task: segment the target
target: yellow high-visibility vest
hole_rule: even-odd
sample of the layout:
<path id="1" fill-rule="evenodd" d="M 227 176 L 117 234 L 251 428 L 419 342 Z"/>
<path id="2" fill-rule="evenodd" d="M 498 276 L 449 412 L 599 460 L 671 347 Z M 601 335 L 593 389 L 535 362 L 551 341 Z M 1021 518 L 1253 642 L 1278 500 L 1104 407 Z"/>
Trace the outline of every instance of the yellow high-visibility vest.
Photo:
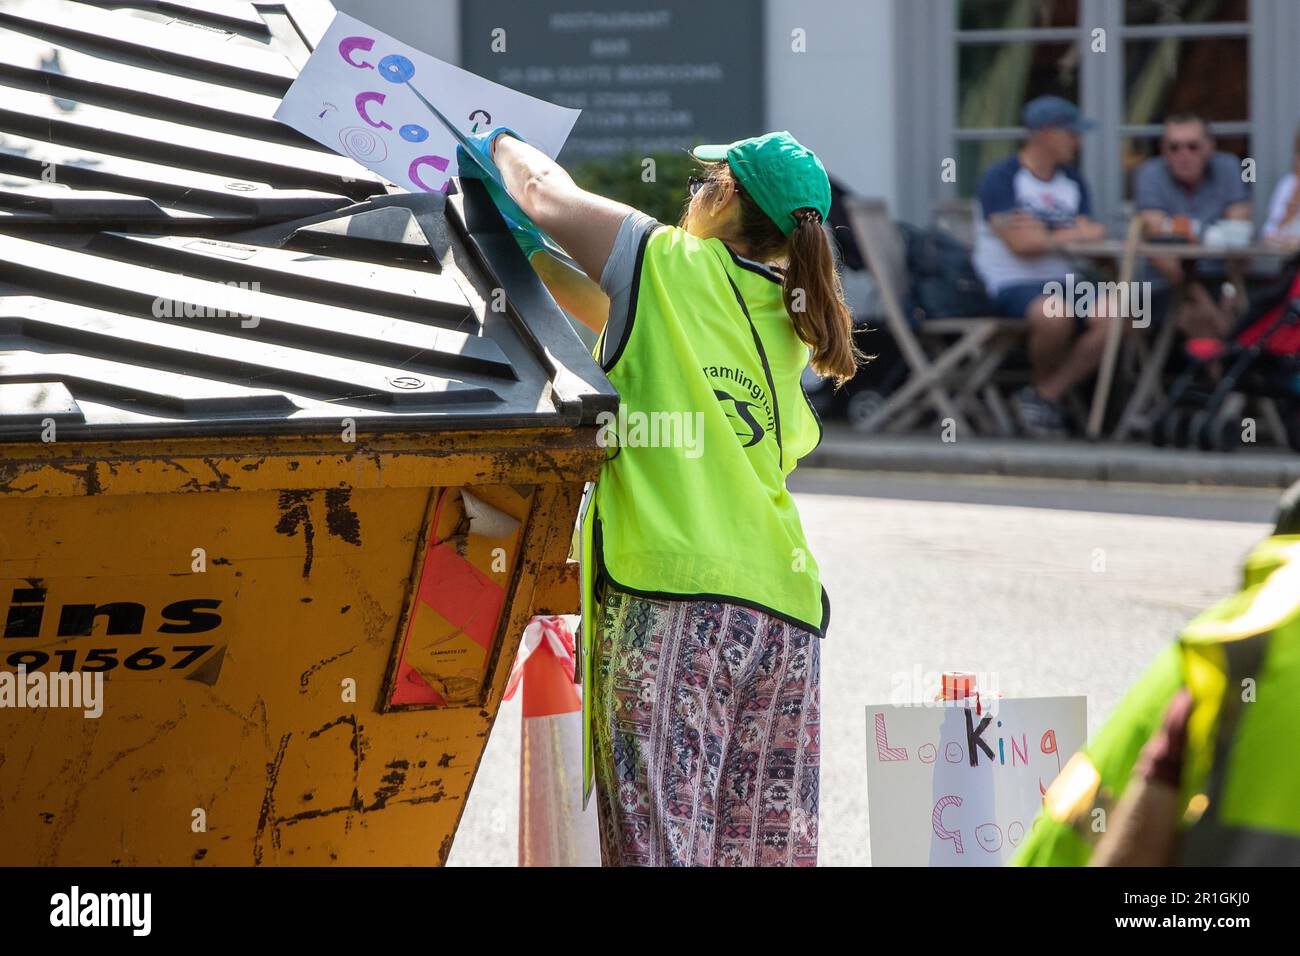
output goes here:
<path id="1" fill-rule="evenodd" d="M 591 790 L 591 682 L 598 578 L 631 593 L 678 600 L 714 600 L 757 608 L 823 637 L 830 609 L 785 478 L 820 441 L 821 426 L 800 383 L 810 352 L 796 334 L 783 300 L 780 276 L 734 255 L 719 239 L 698 239 L 679 227 L 661 226 L 646 235 L 638 252 L 627 325 L 604 369 L 621 396 L 620 410 L 599 423 L 610 454 L 584 507 L 580 533 L 583 582 L 584 807 Z M 602 355 L 603 333 L 594 354 Z"/>
<path id="2" fill-rule="evenodd" d="M 1198 616 L 1159 657 L 1125 697 L 1098 734 L 1063 769 L 1045 794 L 1043 811 L 1012 863 L 1018 865 L 1085 865 L 1110 813 L 1123 795 L 1145 743 L 1160 729 L 1167 705 L 1180 688 L 1189 688 L 1193 699 L 1180 782 L 1179 863 L 1194 865 L 1300 865 L 1300 766 L 1293 757 L 1300 732 L 1300 535 L 1269 537 L 1247 557 L 1242 590 Z"/>

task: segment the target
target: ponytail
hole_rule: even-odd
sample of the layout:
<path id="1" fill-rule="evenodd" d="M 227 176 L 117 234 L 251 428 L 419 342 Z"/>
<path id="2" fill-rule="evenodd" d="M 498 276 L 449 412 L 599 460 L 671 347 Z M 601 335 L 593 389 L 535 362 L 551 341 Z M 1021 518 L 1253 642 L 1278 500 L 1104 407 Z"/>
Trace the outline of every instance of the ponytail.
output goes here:
<path id="1" fill-rule="evenodd" d="M 856 348 L 852 338 L 852 316 L 843 299 L 842 286 L 829 240 L 821 225 L 820 213 L 810 208 L 796 210 L 797 227 L 788 238 L 758 206 L 735 178 L 726 162 L 703 162 L 707 187 L 711 190 L 725 179 L 731 182 L 740 198 L 739 233 L 756 258 L 763 261 L 785 258 L 787 264 L 783 272 L 783 301 L 799 338 L 811 349 L 811 365 L 818 374 L 834 378 L 837 387 L 850 379 L 865 356 Z M 687 217 L 684 209 L 681 225 L 686 226 Z"/>
<path id="2" fill-rule="evenodd" d="M 812 348 L 811 365 L 818 374 L 833 378 L 838 386 L 852 377 L 863 357 L 852 340 L 852 314 L 844 302 L 842 286 L 828 238 L 820 223 L 820 216 L 814 210 L 800 210 L 796 215 L 798 224 L 789 238 L 788 263 L 785 270 L 783 296 L 787 311 L 801 340 Z"/>

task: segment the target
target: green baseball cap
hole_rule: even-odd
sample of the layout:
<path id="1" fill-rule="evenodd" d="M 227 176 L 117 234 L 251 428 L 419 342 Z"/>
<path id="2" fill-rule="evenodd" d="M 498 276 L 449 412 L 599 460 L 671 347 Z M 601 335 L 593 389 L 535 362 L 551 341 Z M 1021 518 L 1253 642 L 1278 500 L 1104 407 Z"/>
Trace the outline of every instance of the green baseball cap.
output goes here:
<path id="1" fill-rule="evenodd" d="M 798 224 L 792 212 L 805 206 L 816 210 L 823 222 L 829 217 L 831 198 L 830 184 L 823 165 L 816 155 L 797 141 L 788 131 L 777 131 L 723 145 L 701 145 L 692 149 L 692 155 L 703 161 L 727 161 L 736 178 L 757 204 L 788 237 Z"/>

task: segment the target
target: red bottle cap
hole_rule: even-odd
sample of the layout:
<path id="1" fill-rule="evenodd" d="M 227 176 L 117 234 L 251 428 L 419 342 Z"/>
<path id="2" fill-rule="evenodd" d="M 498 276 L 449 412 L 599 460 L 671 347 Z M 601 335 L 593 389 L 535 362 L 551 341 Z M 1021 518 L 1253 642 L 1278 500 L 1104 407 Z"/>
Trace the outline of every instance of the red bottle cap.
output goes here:
<path id="1" fill-rule="evenodd" d="M 941 697 L 945 700 L 959 700 L 976 695 L 975 676 L 974 672 L 957 671 L 943 672 Z"/>

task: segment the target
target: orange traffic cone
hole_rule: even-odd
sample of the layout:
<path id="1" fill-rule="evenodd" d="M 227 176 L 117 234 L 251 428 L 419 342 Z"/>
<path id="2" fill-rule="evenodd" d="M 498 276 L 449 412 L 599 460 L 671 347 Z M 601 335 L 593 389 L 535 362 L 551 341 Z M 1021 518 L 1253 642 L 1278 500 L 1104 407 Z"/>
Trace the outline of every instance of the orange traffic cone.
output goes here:
<path id="1" fill-rule="evenodd" d="M 594 804 L 582 810 L 581 771 L 582 765 L 581 686 L 573 684 L 575 644 L 573 631 L 563 617 L 535 617 L 525 630 L 518 656 L 504 695 L 509 700 L 523 680 L 520 782 L 519 866 L 600 866 L 599 838 Z"/>

